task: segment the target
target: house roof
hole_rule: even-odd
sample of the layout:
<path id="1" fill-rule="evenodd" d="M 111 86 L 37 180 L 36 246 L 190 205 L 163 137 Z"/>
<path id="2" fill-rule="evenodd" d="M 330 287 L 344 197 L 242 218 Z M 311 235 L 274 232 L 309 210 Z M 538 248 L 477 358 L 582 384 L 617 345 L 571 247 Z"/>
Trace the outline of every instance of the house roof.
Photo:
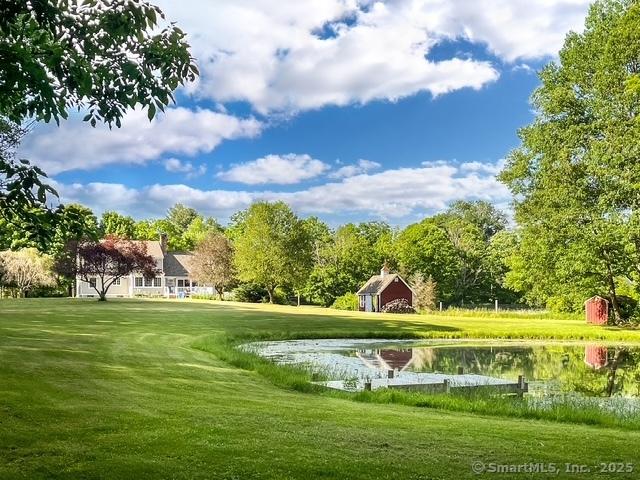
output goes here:
<path id="1" fill-rule="evenodd" d="M 193 257 L 193 254 L 188 252 L 168 252 L 164 258 L 164 272 L 165 276 L 187 277 L 190 273 L 191 265 L 191 261 Z"/>
<path id="2" fill-rule="evenodd" d="M 413 349 L 403 350 L 398 350 L 384 349 L 379 351 L 379 355 L 390 368 L 393 369 L 404 370 L 413 360 Z"/>
<path id="3" fill-rule="evenodd" d="M 374 275 L 366 282 L 364 286 L 360 288 L 357 293 L 359 295 L 374 295 L 379 294 L 386 289 L 387 286 L 394 281 L 395 278 L 397 278 L 405 284 L 409 289 L 413 291 L 407 282 L 405 282 L 399 274 L 393 273 L 383 275 Z"/>
<path id="4" fill-rule="evenodd" d="M 154 258 L 163 258 L 164 256 L 160 242 L 156 240 L 135 240 L 134 242 L 138 244 L 145 245 L 146 247 L 146 253 Z"/>

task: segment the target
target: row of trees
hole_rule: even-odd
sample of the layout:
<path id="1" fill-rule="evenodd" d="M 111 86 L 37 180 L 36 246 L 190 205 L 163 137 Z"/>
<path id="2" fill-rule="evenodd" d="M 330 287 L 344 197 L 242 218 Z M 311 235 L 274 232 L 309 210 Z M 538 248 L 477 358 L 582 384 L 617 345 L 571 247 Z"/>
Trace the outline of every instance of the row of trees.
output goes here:
<path id="1" fill-rule="evenodd" d="M 73 283 L 77 275 L 89 277 L 104 275 L 104 268 L 94 273 L 89 267 L 79 270 L 76 260 L 79 252 L 85 254 L 84 258 L 88 259 L 93 255 L 99 255 L 108 243 L 113 254 L 112 272 L 121 272 L 121 259 L 116 258 L 116 251 L 131 252 L 134 246 L 122 242 L 129 239 L 146 240 L 157 240 L 160 232 L 164 233 L 168 232 L 170 250 L 193 250 L 209 233 L 222 231 L 220 225 L 213 219 L 203 217 L 193 209 L 177 204 L 169 210 L 165 218 L 149 221 L 136 221 L 131 217 L 111 211 L 104 212 L 98 219 L 88 207 L 73 204 L 60 206 L 49 219 L 50 230 L 48 235 L 31 236 L 27 234 L 29 227 L 17 219 L 11 222 L 0 217 L 0 251 L 7 251 L 32 252 L 39 252 L 54 262 L 43 262 L 42 265 L 55 265 L 55 272 L 49 277 L 56 280 L 38 284 L 42 287 L 50 287 L 54 293 L 58 291 L 72 292 Z M 19 292 L 26 293 L 29 289 L 20 288 L 12 281 L 10 276 L 5 276 L 4 285 L 16 287 Z M 104 238 L 111 239 L 109 243 L 98 241 Z M 41 211 L 38 215 L 47 215 Z"/>
<path id="2" fill-rule="evenodd" d="M 283 202 L 270 203 L 260 202 L 234 215 L 229 226 L 223 230 L 212 230 L 197 246 L 194 264 L 198 280 L 224 287 L 240 283 L 262 289 L 270 302 L 275 300 L 278 293 L 304 298 L 309 302 L 328 306 L 344 294 L 354 292 L 386 262 L 429 293 L 425 296 L 460 305 L 483 303 L 497 299 L 502 302 L 514 302 L 519 296 L 503 286 L 506 269 L 506 252 L 514 243 L 514 235 L 506 230 L 505 215 L 486 202 L 455 202 L 446 212 L 401 229 L 394 229 L 382 221 L 343 225 L 334 230 L 316 217 L 300 218 Z M 206 275 L 208 269 L 217 272 Z M 434 305 L 431 300 L 425 307 Z"/>
<path id="3" fill-rule="evenodd" d="M 327 306 L 346 293 L 353 293 L 385 263 L 417 283 L 428 282 L 433 295 L 445 302 L 459 304 L 488 302 L 496 298 L 503 302 L 511 302 L 516 298 L 513 292 L 503 287 L 505 271 L 505 245 L 510 237 L 504 215 L 486 202 L 457 202 L 444 213 L 401 229 L 395 229 L 382 222 L 347 224 L 333 229 L 316 217 L 300 218 L 283 202 L 259 202 L 233 216 L 226 229 L 213 219 L 204 217 L 193 209 L 179 204 L 171 208 L 164 219 L 138 221 L 114 212 L 106 212 L 98 219 L 86 206 L 70 205 L 60 209 L 49 242 L 38 242 L 20 235 L 20 227 L 9 223 L 0 232 L 0 244 L 5 249 L 35 248 L 55 261 L 59 285 L 69 287 L 79 272 L 76 258 L 102 254 L 99 238 L 141 240 L 158 239 L 160 233 L 168 233 L 169 249 L 194 251 L 194 277 L 201 282 L 214 285 L 220 294 L 226 289 L 239 286 L 247 299 L 257 299 L 263 296 L 271 302 L 290 296 Z"/>

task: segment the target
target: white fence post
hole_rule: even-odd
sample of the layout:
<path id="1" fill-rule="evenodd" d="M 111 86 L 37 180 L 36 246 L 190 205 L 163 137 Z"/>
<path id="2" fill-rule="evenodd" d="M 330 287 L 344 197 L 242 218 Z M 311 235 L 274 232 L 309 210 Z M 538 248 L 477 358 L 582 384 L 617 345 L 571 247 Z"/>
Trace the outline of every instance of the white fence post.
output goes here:
<path id="1" fill-rule="evenodd" d="M 495 311 L 497 314 L 498 310 L 499 312 L 498 299 L 495 299 Z"/>

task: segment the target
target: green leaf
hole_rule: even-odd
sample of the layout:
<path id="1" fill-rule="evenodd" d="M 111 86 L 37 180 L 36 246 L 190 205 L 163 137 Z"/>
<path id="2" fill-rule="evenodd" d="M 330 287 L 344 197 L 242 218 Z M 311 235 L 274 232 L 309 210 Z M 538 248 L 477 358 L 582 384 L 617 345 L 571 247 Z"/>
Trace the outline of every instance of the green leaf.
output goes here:
<path id="1" fill-rule="evenodd" d="M 148 118 L 150 122 L 154 117 L 156 112 L 156 108 L 154 104 L 152 102 L 148 107 Z"/>

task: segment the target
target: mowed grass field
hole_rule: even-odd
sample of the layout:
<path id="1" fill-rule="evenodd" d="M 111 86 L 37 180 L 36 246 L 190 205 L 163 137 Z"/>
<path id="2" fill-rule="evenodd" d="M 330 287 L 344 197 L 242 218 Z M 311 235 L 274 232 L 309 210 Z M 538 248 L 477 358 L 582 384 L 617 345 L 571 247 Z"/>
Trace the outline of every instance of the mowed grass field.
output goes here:
<path id="1" fill-rule="evenodd" d="M 321 309 L 190 301 L 111 300 L 105 303 L 65 299 L 0 300 L 0 478 L 107 478 L 340 479 L 527 478 L 636 478 L 640 477 L 639 431 L 532 420 L 513 419 L 391 404 L 366 403 L 282 388 L 258 372 L 233 366 L 216 352 L 233 339 L 317 337 L 438 337 L 598 339 L 640 341 L 640 331 L 587 326 L 579 319 L 434 315 L 397 316 L 339 312 Z M 474 474 L 472 462 L 504 464 L 557 463 L 560 474 Z M 599 463 L 635 462 L 635 473 L 601 473 Z M 589 466 L 591 473 L 578 475 L 564 472 L 566 463 Z"/>

